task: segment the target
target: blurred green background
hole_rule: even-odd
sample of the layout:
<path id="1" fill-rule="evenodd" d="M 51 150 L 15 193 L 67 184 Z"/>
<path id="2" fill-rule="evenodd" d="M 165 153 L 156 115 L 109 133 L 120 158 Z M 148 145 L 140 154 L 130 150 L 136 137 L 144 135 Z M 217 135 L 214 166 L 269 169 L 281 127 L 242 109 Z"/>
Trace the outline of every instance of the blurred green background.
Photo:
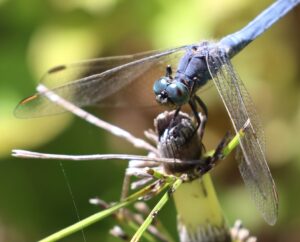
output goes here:
<path id="1" fill-rule="evenodd" d="M 205 0 L 155 0 L 151 1 L 127 0 L 70 0 L 66 1 L 54 0 L 0 0 L 0 197 L 0 241 L 35 241 L 71 224 L 78 220 L 72 199 L 73 195 L 80 218 L 84 218 L 99 210 L 88 203 L 89 198 L 98 196 L 108 201 L 116 201 L 119 197 L 126 162 L 114 161 L 62 162 L 67 180 L 58 161 L 15 159 L 10 156 L 11 149 L 18 148 L 50 153 L 74 154 L 115 153 L 143 154 L 124 142 L 68 114 L 36 119 L 18 120 L 13 115 L 14 106 L 23 98 L 33 93 L 38 80 L 47 69 L 55 65 L 90 58 L 134 53 L 154 49 L 163 49 L 196 42 L 206 39 L 217 39 L 242 27 L 272 2 L 271 1 Z M 252 203 L 239 175 L 236 164 L 233 159 L 228 159 L 212 172 L 222 206 L 231 223 L 238 218 L 242 219 L 247 228 L 262 241 L 300 241 L 300 104 L 299 85 L 300 34 L 299 30 L 300 16 L 300 8 L 298 7 L 232 60 L 250 92 L 258 108 L 265 130 L 267 146 L 267 158 L 278 189 L 280 202 L 278 223 L 273 227 L 268 226 L 262 219 Z M 230 125 L 224 109 L 213 87 L 202 95 L 210 111 L 209 124 L 205 139 L 205 145 L 213 149 Z M 109 218 L 85 230 L 86 241 L 117 241 L 109 235 L 108 231 L 114 223 L 113 219 Z M 176 234 L 176 216 L 173 204 L 169 203 L 159 215 L 172 234 Z M 82 234 L 78 233 L 62 241 L 83 241 Z M 141 117 L 133 124 L 138 127 L 145 126 Z M 72 197 L 68 190 L 71 185 Z M 151 127 L 151 119 L 146 126 Z"/>

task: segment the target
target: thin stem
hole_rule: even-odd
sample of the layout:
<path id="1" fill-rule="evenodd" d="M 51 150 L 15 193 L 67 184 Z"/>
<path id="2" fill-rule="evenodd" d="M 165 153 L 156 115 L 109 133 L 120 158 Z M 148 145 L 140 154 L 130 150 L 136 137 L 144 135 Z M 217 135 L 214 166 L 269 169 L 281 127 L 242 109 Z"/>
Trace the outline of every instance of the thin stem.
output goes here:
<path id="1" fill-rule="evenodd" d="M 109 132 L 116 136 L 117 136 L 126 140 L 134 145 L 135 147 L 143 149 L 157 153 L 157 149 L 150 144 L 145 141 L 134 136 L 125 130 L 106 122 L 91 114 L 71 103 L 56 94 L 45 86 L 41 84 L 40 83 L 37 87 L 37 91 L 42 94 L 54 103 L 61 106 L 65 109 L 69 111 L 88 122 Z"/>
<path id="2" fill-rule="evenodd" d="M 179 164 L 183 162 L 182 160 L 176 159 L 166 158 L 152 157 L 135 155 L 121 154 L 103 154 L 81 155 L 70 155 L 54 154 L 35 152 L 25 150 L 21 150 L 15 149 L 13 150 L 12 151 L 12 156 L 21 158 L 42 159 L 66 160 L 76 161 L 97 160 L 108 160 L 110 159 L 129 160 L 152 161 L 162 163 L 167 163 L 172 164 L 177 163 Z M 196 161 L 184 161 L 185 162 L 189 162 L 187 163 L 194 164 L 199 163 L 199 161 L 194 160 Z"/>
<path id="3" fill-rule="evenodd" d="M 250 123 L 250 119 L 248 119 L 244 125 L 244 127 L 240 129 L 236 135 L 232 139 L 228 144 L 226 147 L 225 146 L 222 153 L 224 157 L 228 156 L 239 144 L 241 139 L 245 136 L 245 129 L 247 129 L 249 127 Z"/>
<path id="4" fill-rule="evenodd" d="M 143 223 L 136 232 L 130 242 L 138 242 L 140 239 L 145 230 L 147 229 L 152 222 L 155 217 L 156 217 L 158 213 L 163 207 L 169 199 L 170 197 L 170 191 L 167 191 L 156 205 L 152 210 L 148 216 Z M 175 181 L 172 185 L 171 190 L 172 193 L 182 184 L 182 180 L 178 178 Z"/>

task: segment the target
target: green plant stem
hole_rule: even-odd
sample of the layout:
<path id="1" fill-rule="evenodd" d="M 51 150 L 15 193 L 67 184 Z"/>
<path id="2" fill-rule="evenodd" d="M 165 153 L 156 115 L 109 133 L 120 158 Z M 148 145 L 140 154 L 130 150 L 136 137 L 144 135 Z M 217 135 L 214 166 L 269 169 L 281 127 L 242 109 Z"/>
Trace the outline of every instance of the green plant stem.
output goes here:
<path id="1" fill-rule="evenodd" d="M 119 209 L 128 205 L 134 201 L 126 201 L 119 203 L 111 208 L 97 213 L 78 222 L 72 225 L 53 234 L 39 241 L 42 242 L 49 242 L 56 241 L 65 237 L 82 229 L 106 217 L 110 215 Z"/>
<path id="2" fill-rule="evenodd" d="M 150 185 L 146 187 L 133 194 L 122 201 L 109 208 L 88 217 L 74 224 L 55 233 L 39 241 L 42 242 L 50 242 L 59 240 L 69 235 L 81 230 L 86 227 L 112 214 L 118 210 L 119 209 L 129 205 L 130 204 L 134 202 L 141 197 L 145 195 L 152 189 L 152 185 Z M 159 192 L 163 190 L 165 188 L 160 188 Z"/>
<path id="3" fill-rule="evenodd" d="M 245 135 L 244 129 L 240 129 L 239 131 L 232 139 L 228 144 L 225 148 L 224 146 L 223 152 L 222 152 L 224 157 L 228 156 L 239 144 L 241 138 L 242 139 Z"/>
<path id="4" fill-rule="evenodd" d="M 138 242 L 144 232 L 152 222 L 154 218 L 157 214 L 159 212 L 169 199 L 170 198 L 170 194 L 168 190 L 152 210 L 148 216 L 143 223 L 136 232 L 130 242 Z M 178 187 L 182 184 L 182 180 L 179 178 L 175 180 L 171 187 L 172 193 L 176 191 Z"/>

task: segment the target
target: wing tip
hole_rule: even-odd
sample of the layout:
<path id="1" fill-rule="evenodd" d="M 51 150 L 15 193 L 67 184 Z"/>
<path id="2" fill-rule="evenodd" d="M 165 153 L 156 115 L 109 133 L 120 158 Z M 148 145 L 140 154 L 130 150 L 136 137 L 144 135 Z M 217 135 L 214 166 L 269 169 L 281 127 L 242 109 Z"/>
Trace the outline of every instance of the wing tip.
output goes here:
<path id="1" fill-rule="evenodd" d="M 33 94 L 35 95 L 32 95 L 23 99 L 24 100 L 21 100 L 15 108 L 13 112 L 13 115 L 18 118 L 29 118 L 30 116 L 29 114 L 29 116 L 23 111 L 27 109 L 25 108 L 29 108 L 25 105 L 28 103 L 29 103 L 34 100 L 38 97 L 38 94 Z"/>
<path id="2" fill-rule="evenodd" d="M 18 106 L 21 105 L 23 105 L 37 98 L 37 96 L 39 95 L 35 94 L 33 95 L 32 95 L 28 97 L 25 98 L 19 102 Z"/>
<path id="3" fill-rule="evenodd" d="M 271 226 L 274 226 L 276 224 L 278 216 L 277 213 L 272 216 L 265 216 L 264 218 L 267 223 Z"/>

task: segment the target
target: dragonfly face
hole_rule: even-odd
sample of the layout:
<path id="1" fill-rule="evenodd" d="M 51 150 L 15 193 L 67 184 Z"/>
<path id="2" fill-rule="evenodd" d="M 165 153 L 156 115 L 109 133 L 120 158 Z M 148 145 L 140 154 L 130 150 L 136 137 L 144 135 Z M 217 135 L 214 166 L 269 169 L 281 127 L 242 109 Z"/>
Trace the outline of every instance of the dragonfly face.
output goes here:
<path id="1" fill-rule="evenodd" d="M 172 78 L 165 76 L 167 77 L 163 77 L 155 82 L 153 88 L 154 94 L 155 92 L 156 100 L 161 104 L 171 106 L 179 107 L 185 104 L 189 101 L 190 95 L 190 93 L 187 85 L 183 84 L 182 82 L 174 81 L 173 82 Z"/>
<path id="2" fill-rule="evenodd" d="M 206 57 L 208 53 L 206 46 L 207 42 L 204 42 L 199 45 L 194 45 L 187 48 L 184 56 L 180 59 L 176 73 L 175 78 L 172 77 L 172 70 L 169 65 L 166 69 L 166 76 L 159 79 L 154 83 L 153 90 L 156 96 L 156 100 L 161 104 L 179 107 L 187 103 L 193 96 L 197 90 L 207 83 L 207 81 L 211 78 L 206 61 Z"/>

